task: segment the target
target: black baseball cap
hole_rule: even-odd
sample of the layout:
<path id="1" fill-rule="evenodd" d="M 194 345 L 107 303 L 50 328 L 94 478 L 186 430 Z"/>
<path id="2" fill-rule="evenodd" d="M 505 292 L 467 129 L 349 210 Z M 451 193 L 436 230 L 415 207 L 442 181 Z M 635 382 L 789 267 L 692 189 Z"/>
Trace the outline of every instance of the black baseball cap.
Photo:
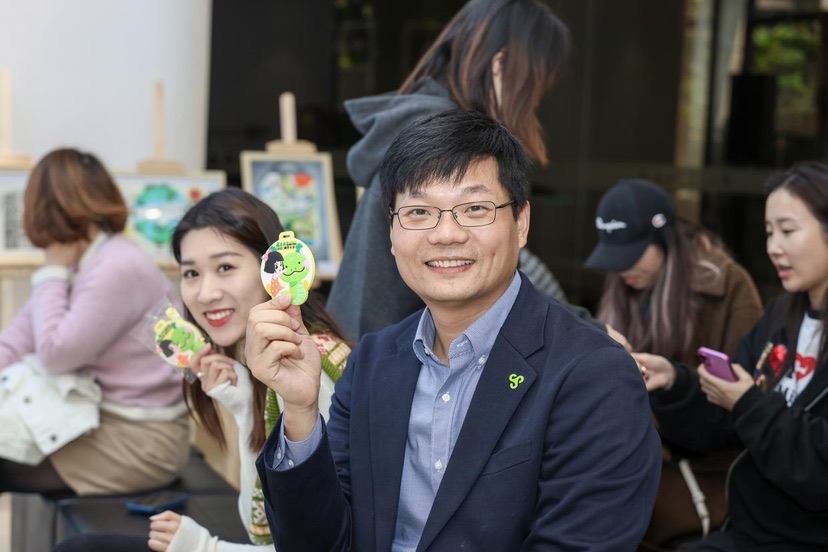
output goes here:
<path id="1" fill-rule="evenodd" d="M 633 266 L 641 256 L 649 245 L 655 242 L 663 229 L 672 226 L 676 220 L 676 208 L 672 197 L 661 187 L 649 181 L 641 179 L 625 179 L 619 181 L 602 196 L 598 206 L 595 222 L 599 235 L 599 242 L 585 263 L 585 267 L 610 272 L 621 272 Z"/>

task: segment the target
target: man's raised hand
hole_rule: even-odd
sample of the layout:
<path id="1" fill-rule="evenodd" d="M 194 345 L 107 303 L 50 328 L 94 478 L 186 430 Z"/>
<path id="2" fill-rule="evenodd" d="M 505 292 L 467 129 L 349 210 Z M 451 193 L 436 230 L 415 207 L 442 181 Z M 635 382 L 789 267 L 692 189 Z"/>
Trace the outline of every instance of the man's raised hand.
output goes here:
<path id="1" fill-rule="evenodd" d="M 318 417 L 318 400 L 321 370 L 321 355 L 303 322 L 300 308 L 291 304 L 290 296 L 281 296 L 252 308 L 247 325 L 245 345 L 245 360 L 254 377 L 275 391 L 284 401 L 284 413 L 285 435 L 291 441 L 303 441 L 310 435 Z"/>

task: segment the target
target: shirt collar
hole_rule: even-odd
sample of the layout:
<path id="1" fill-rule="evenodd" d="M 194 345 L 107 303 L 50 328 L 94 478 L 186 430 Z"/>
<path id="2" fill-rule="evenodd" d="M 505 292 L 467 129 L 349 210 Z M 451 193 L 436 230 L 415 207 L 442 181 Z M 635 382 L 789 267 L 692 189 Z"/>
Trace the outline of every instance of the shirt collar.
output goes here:
<path id="1" fill-rule="evenodd" d="M 112 235 L 101 230 L 97 234 L 81 257 L 78 266 L 78 272 L 85 267 L 85 266 L 96 253 L 97 251 Z"/>
<path id="2" fill-rule="evenodd" d="M 473 358 L 487 358 L 499 332 L 514 304 L 521 286 L 521 278 L 517 270 L 512 281 L 507 289 L 490 308 L 486 311 L 459 336 L 451 344 L 459 343 L 464 338 L 468 340 L 473 352 Z M 413 343 L 413 347 L 415 354 L 421 362 L 425 364 L 427 354 L 431 356 L 432 353 L 436 330 L 430 310 L 426 308 L 421 315 Z M 485 361 L 479 365 L 484 365 Z"/>

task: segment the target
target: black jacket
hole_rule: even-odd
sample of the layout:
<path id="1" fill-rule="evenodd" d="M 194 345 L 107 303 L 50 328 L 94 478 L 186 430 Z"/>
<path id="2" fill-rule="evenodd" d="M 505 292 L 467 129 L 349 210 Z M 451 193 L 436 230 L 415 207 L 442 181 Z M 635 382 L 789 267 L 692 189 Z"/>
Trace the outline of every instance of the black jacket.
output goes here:
<path id="1" fill-rule="evenodd" d="M 758 387 L 751 388 L 735 405 L 732 413 L 709 403 L 699 387 L 699 379 L 694 369 L 681 365 L 677 366 L 677 378 L 671 390 L 651 393 L 651 406 L 664 434 L 682 446 L 701 452 L 707 452 L 741 446 L 746 450 L 732 465 L 727 484 L 729 527 L 762 544 L 778 544 L 786 550 L 828 550 L 828 395 L 828 359 L 820 358 L 812 380 L 790 408 L 782 395 L 773 391 L 765 392 Z M 741 341 L 734 360 L 749 372 L 754 369 L 767 343 L 784 344 L 792 355 L 789 337 L 780 321 L 779 302 L 769 305 L 763 317 Z M 770 362 L 763 362 L 762 371 L 768 379 L 776 380 Z"/>

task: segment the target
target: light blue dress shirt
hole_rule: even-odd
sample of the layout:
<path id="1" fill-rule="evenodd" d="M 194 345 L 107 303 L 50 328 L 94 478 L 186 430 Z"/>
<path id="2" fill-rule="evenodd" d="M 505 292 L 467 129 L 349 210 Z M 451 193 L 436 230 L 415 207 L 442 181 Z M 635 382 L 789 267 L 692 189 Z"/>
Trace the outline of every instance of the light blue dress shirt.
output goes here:
<path id="1" fill-rule="evenodd" d="M 392 552 L 412 552 L 416 549 L 477 385 L 494 342 L 517 297 L 521 283 L 520 275 L 516 272 L 511 284 L 496 303 L 451 343 L 448 351 L 449 365 L 442 363 L 432 351 L 436 332 L 434 322 L 429 310 L 425 309 L 419 323 L 413 344 L 414 353 L 422 364 L 412 403 L 400 490 L 400 498 Z M 321 415 L 312 433 L 304 442 L 291 442 L 284 437 L 284 425 L 280 427 L 279 445 L 274 458 L 274 469 L 278 471 L 288 470 L 309 458 L 317 448 L 322 436 Z"/>

